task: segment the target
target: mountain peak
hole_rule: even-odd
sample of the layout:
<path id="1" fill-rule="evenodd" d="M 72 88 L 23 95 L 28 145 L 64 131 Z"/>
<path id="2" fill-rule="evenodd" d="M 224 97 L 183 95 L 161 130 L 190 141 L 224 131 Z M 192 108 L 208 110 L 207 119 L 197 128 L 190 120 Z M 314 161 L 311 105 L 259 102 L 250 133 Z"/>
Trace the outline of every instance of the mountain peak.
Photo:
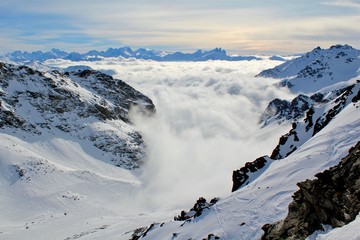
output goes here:
<path id="1" fill-rule="evenodd" d="M 343 45 L 339 44 L 335 45 L 334 45 L 329 48 L 332 49 L 346 49 L 344 50 L 355 49 L 353 47 L 347 44 Z"/>
<path id="2" fill-rule="evenodd" d="M 282 79 L 279 85 L 282 86 L 289 87 L 292 92 L 300 92 L 307 93 L 314 92 L 323 88 L 348 79 L 358 76 L 358 71 L 360 67 L 360 51 L 348 45 L 335 45 L 327 49 L 322 49 L 318 47 L 300 57 L 284 63 L 274 68 L 263 71 L 257 76 L 277 78 Z"/>

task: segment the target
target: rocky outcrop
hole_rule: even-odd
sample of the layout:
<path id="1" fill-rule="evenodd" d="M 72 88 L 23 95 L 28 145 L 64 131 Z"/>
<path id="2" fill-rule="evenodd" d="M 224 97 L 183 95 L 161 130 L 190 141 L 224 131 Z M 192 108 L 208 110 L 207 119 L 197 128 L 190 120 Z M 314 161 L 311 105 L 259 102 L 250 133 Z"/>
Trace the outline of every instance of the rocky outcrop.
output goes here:
<path id="1" fill-rule="evenodd" d="M 286 120 L 290 120 L 290 119 L 294 120 L 298 119 L 303 116 L 304 112 L 309 109 L 312 104 L 312 98 L 301 94 L 295 98 L 291 101 L 283 100 L 276 98 L 270 102 L 262 115 L 260 119 L 260 124 L 266 125 L 273 121 L 281 122 Z"/>
<path id="2" fill-rule="evenodd" d="M 359 96 L 360 94 L 360 89 L 354 85 L 351 85 L 343 90 L 342 94 L 338 97 L 337 97 L 332 105 L 331 109 L 330 109 L 319 118 L 317 119 L 314 127 L 313 134 L 314 135 L 320 131 L 322 129 L 350 102 L 349 99 L 352 102 L 357 102 L 358 100 L 357 96 Z M 356 84 L 359 85 L 359 82 Z"/>
<path id="3" fill-rule="evenodd" d="M 280 137 L 279 142 L 271 154 L 270 158 L 275 160 L 285 158 L 293 152 L 306 141 L 323 129 L 328 124 L 335 118 L 335 116 L 349 104 L 357 102 L 360 89 L 360 84 L 358 81 L 357 83 L 344 88 L 332 91 L 326 94 L 328 98 L 320 97 L 326 95 L 322 93 L 318 93 L 312 96 L 312 99 L 316 98 L 320 100 L 309 107 L 305 113 L 305 118 L 303 115 L 303 120 L 292 123 L 292 129 L 287 133 Z M 293 120 L 300 120 L 300 118 L 296 118 Z"/>
<path id="4" fill-rule="evenodd" d="M 233 173 L 232 177 L 233 183 L 232 192 L 238 190 L 241 186 L 246 185 L 247 181 L 255 174 L 257 175 L 264 171 L 265 170 L 265 166 L 269 164 L 271 160 L 268 156 L 264 156 L 258 158 L 252 162 L 247 162 L 244 167 L 242 167 L 238 170 L 234 170 Z"/>
<path id="5" fill-rule="evenodd" d="M 360 211 L 360 141 L 356 146 L 350 149 L 349 154 L 341 160 L 340 164 L 316 175 L 317 180 L 307 180 L 298 184 L 300 189 L 293 195 L 293 201 L 289 206 L 289 213 L 285 219 L 273 224 L 267 224 L 262 227 L 265 233 L 262 237 L 263 240 L 278 239 L 304 239 L 315 231 L 322 229 L 322 224 L 334 227 L 340 227 L 354 220 Z"/>
<path id="6" fill-rule="evenodd" d="M 188 223 L 201 216 L 206 209 L 208 209 L 218 202 L 219 198 L 214 198 L 209 201 L 211 202 L 207 202 L 206 198 L 200 197 L 189 211 L 181 211 L 180 215 L 174 217 L 174 221 L 183 221 L 183 222 L 180 226 L 180 227 L 184 226 L 185 223 Z M 139 228 L 133 231 L 132 232 L 131 239 L 129 240 L 136 240 L 141 239 L 146 237 L 149 231 L 156 229 L 162 228 L 166 223 L 154 223 L 147 227 L 145 227 Z M 220 239 L 220 238 L 212 233 L 210 233 L 202 240 L 211 240 Z M 177 239 L 178 236 L 179 238 L 179 233 L 174 232 L 170 238 L 168 239 Z"/>
<path id="7" fill-rule="evenodd" d="M 302 118 L 307 111 L 312 107 L 322 105 L 335 99 L 344 94 L 347 96 L 350 92 L 353 86 L 346 87 L 328 91 L 318 92 L 309 96 L 301 94 L 296 97 L 291 101 L 276 98 L 270 102 L 260 118 L 259 124 L 262 124 L 264 127 L 272 122 L 281 123 L 287 120 L 297 121 L 297 120 Z"/>
<path id="8" fill-rule="evenodd" d="M 175 217 L 174 218 L 175 221 L 184 221 L 193 219 L 197 217 L 201 216 L 204 210 L 209 208 L 213 205 L 219 200 L 218 198 L 214 198 L 208 203 L 205 198 L 201 197 L 200 197 L 194 205 L 188 212 L 184 211 L 181 211 L 180 215 L 179 215 Z"/>

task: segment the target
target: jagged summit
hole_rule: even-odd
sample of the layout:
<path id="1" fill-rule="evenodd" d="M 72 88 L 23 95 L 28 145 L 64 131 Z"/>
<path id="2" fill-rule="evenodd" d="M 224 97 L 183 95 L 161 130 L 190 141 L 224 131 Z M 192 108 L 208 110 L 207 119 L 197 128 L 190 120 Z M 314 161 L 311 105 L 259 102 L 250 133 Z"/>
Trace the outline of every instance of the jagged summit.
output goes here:
<path id="1" fill-rule="evenodd" d="M 315 92 L 323 88 L 348 79 L 353 78 L 359 75 L 360 61 L 360 51 L 348 45 L 335 45 L 327 49 L 322 49 L 318 47 L 300 57 L 284 63 L 274 68 L 265 70 L 258 74 L 257 76 L 265 77 L 278 78 L 282 79 L 279 85 L 289 87 L 291 91 L 307 93 Z"/>
<path id="2" fill-rule="evenodd" d="M 63 59 L 75 61 L 96 61 L 105 58 L 130 58 L 150 60 L 161 61 L 196 61 L 219 60 L 235 61 L 248 60 L 258 60 L 259 58 L 252 56 L 231 56 L 227 55 L 226 51 L 220 48 L 216 48 L 212 50 L 206 51 L 199 50 L 193 53 L 171 52 L 159 51 L 141 48 L 134 50 L 129 47 L 122 47 L 120 48 L 110 48 L 105 51 L 92 50 L 86 53 L 80 54 L 82 53 L 74 52 L 68 53 L 54 48 L 47 52 L 38 51 L 30 53 L 26 51 L 25 52 L 17 51 L 6 54 L 5 57 L 12 61 L 18 62 L 37 61 L 43 61 L 51 59 Z"/>

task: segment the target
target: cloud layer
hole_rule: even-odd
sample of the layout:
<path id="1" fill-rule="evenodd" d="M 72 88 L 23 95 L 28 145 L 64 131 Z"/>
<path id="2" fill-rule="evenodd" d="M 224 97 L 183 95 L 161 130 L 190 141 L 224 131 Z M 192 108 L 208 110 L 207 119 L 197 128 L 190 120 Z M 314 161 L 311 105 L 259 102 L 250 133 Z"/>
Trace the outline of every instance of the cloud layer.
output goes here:
<path id="1" fill-rule="evenodd" d="M 185 204 L 192 204 L 196 198 L 202 196 L 208 198 L 227 194 L 231 191 L 232 179 L 232 171 L 245 163 L 265 154 L 270 154 L 277 142 L 281 132 L 270 127 L 262 129 L 257 125 L 260 116 L 269 101 L 276 97 L 291 98 L 290 94 L 283 89 L 278 89 L 273 86 L 275 80 L 252 77 L 265 68 L 273 67 L 280 62 L 266 60 L 260 61 L 227 62 L 223 61 L 193 62 L 158 62 L 137 60 L 117 61 L 113 61 L 89 63 L 90 62 L 72 63 L 63 61 L 59 64 L 65 67 L 72 64 L 90 65 L 95 69 L 114 72 L 114 76 L 125 81 L 152 98 L 157 108 L 157 116 L 153 119 L 143 118 L 139 116 L 133 115 L 136 126 L 142 133 L 148 146 L 148 156 L 145 167 L 138 173 L 143 183 L 141 190 L 138 194 L 138 199 L 143 206 L 154 208 L 183 206 Z M 283 134 L 288 130 L 288 126 L 283 128 Z"/>

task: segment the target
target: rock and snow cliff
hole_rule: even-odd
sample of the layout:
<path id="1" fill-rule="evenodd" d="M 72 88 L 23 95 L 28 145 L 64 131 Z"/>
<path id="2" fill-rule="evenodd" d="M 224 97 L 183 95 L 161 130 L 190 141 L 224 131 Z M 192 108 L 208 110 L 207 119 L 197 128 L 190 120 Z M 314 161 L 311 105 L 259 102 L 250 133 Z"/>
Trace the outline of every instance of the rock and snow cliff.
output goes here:
<path id="1" fill-rule="evenodd" d="M 265 233 L 261 239 L 304 239 L 317 230 L 324 230 L 322 225 L 329 225 L 332 227 L 341 227 L 355 220 L 360 211 L 360 141 L 356 146 L 350 149 L 349 154 L 337 165 L 321 173 L 316 174 L 317 179 L 313 180 L 307 180 L 297 184 L 300 188 L 293 196 L 294 201 L 289 204 L 289 213 L 285 219 L 273 224 L 268 224 L 263 227 Z"/>

